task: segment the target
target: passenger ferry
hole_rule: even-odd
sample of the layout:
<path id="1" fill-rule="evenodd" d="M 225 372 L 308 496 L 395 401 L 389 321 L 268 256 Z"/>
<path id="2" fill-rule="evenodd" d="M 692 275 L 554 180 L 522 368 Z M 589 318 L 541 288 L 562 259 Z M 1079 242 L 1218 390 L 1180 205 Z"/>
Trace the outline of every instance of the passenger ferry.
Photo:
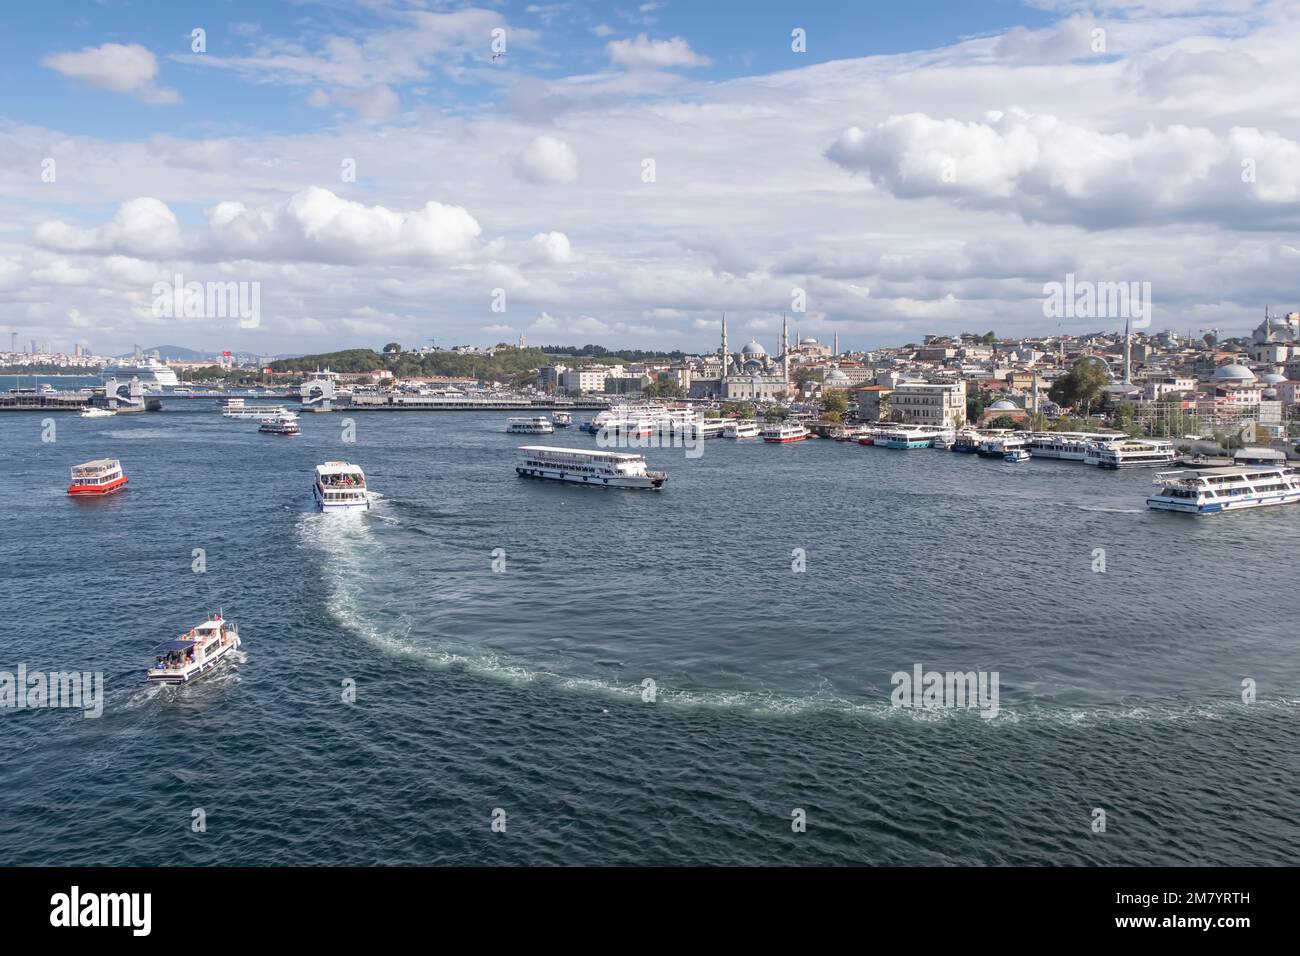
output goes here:
<path id="1" fill-rule="evenodd" d="M 90 419 L 114 417 L 116 413 L 114 410 L 88 405 L 80 409 L 80 417 Z"/>
<path id="2" fill-rule="evenodd" d="M 723 435 L 727 438 L 734 439 L 745 439 L 761 437 L 762 428 L 757 421 L 749 420 L 736 420 L 725 423 Z"/>
<path id="3" fill-rule="evenodd" d="M 934 431 L 928 429 L 905 427 L 895 427 L 880 430 L 875 434 L 873 443 L 877 447 L 883 447 L 897 449 L 915 449 L 932 447 L 935 435 Z"/>
<path id="4" fill-rule="evenodd" d="M 236 626 L 224 620 L 220 613 L 210 619 L 182 634 L 177 639 L 163 643 L 154 648 L 155 664 L 145 672 L 149 681 L 174 685 L 186 683 L 210 671 L 239 648 L 241 643 Z"/>
<path id="5" fill-rule="evenodd" d="M 871 429 L 866 426 L 856 425 L 858 426 L 841 425 L 832 432 L 832 438 L 838 442 L 856 442 L 870 433 Z"/>
<path id="6" fill-rule="evenodd" d="M 801 424 L 775 422 L 767 425 L 762 433 L 764 441 L 770 443 L 787 443 L 803 441 L 807 439 L 810 431 Z"/>
<path id="7" fill-rule="evenodd" d="M 1092 445 L 1097 444 L 1109 444 L 1127 440 L 1128 436 L 1121 432 L 1046 432 L 1032 434 L 1029 439 L 1028 451 L 1034 458 L 1047 458 L 1063 460 L 1084 461 Z"/>
<path id="8" fill-rule="evenodd" d="M 1161 466 L 1174 464 L 1178 457 L 1171 440 L 1129 440 L 1121 442 L 1103 443 L 1094 443 L 1087 452 L 1084 459 L 1085 463 L 1107 469 Z"/>
<path id="9" fill-rule="evenodd" d="M 284 405 L 249 405 L 241 398 L 229 398 L 222 406 L 222 415 L 228 418 L 240 420 L 260 420 L 293 415 Z"/>
<path id="10" fill-rule="evenodd" d="M 963 429 L 957 432 L 949 450 L 959 453 L 978 453 L 981 445 L 985 438 L 981 433 L 972 429 Z"/>
<path id="11" fill-rule="evenodd" d="M 507 418 L 507 432 L 514 434 L 550 434 L 554 433 L 554 427 L 549 419 L 543 416 Z"/>
<path id="12" fill-rule="evenodd" d="M 551 417 L 554 428 L 566 428 L 571 426 L 573 421 L 571 413 L 566 411 L 555 411 Z"/>
<path id="13" fill-rule="evenodd" d="M 124 475 L 119 461 L 115 459 L 100 459 L 73 466 L 71 470 L 71 483 L 66 490 L 69 495 L 80 496 L 101 496 L 113 493 L 126 485 L 129 479 Z"/>
<path id="14" fill-rule="evenodd" d="M 313 489 L 318 509 L 326 512 L 339 511 L 368 510 L 371 504 L 366 486 L 366 479 L 361 467 L 342 461 L 330 461 L 316 467 Z"/>
<path id="15" fill-rule="evenodd" d="M 1154 482 L 1161 490 L 1147 498 L 1148 508 L 1195 514 L 1206 514 L 1288 503 L 1300 502 L 1300 476 L 1288 467 L 1266 466 L 1236 466 L 1164 472 L 1156 474 Z"/>
<path id="16" fill-rule="evenodd" d="M 519 476 L 611 488 L 660 489 L 667 480 L 666 472 L 647 470 L 644 456 L 632 453 L 581 450 L 572 448 L 544 446 L 522 446 L 519 450 L 522 457 L 515 470 Z"/>
<path id="17" fill-rule="evenodd" d="M 285 436 L 295 436 L 301 434 L 296 414 L 288 413 L 284 415 L 265 419 L 260 422 L 258 431 L 261 433 Z"/>
<path id="18" fill-rule="evenodd" d="M 1011 452 L 1027 449 L 1028 445 L 1028 438 L 1022 434 L 1000 433 L 986 436 L 982 439 L 978 447 L 978 454 L 982 457 L 1003 458 Z"/>

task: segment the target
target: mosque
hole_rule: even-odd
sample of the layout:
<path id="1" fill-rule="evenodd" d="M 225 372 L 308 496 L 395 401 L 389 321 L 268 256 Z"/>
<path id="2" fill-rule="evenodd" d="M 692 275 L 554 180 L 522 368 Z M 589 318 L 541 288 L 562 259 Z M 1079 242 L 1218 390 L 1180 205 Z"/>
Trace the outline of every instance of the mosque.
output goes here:
<path id="1" fill-rule="evenodd" d="M 793 392 L 790 364 L 798 352 L 790 346 L 788 320 L 783 319 L 781 340 L 778 344 L 779 354 L 774 357 L 768 354 L 762 345 L 753 339 L 737 355 L 729 350 L 727 322 L 724 314 L 721 330 L 721 345 L 718 353 L 720 361 L 720 378 L 692 378 L 689 394 L 692 398 L 771 402 L 786 400 Z"/>

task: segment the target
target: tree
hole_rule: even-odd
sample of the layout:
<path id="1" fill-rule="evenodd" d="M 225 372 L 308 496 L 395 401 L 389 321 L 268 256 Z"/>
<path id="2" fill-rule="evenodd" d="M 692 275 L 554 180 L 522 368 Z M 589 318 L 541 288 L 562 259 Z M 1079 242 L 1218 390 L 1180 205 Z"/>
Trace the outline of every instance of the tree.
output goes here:
<path id="1" fill-rule="evenodd" d="M 986 345 L 992 345 L 996 344 L 997 338 L 994 332 L 990 330 L 976 340 L 981 344 Z"/>
<path id="2" fill-rule="evenodd" d="M 841 421 L 849 407 L 849 399 L 848 392 L 843 389 L 830 389 L 823 392 L 822 399 L 823 418 L 827 420 Z"/>
<path id="3" fill-rule="evenodd" d="M 1010 416 L 1004 415 L 995 418 L 988 423 L 986 427 L 990 429 L 1005 429 L 1014 430 L 1020 427 L 1016 420 Z"/>
<path id="4" fill-rule="evenodd" d="M 775 422 L 782 421 L 788 416 L 789 412 L 785 407 L 777 405 L 771 408 L 765 414 L 765 420 L 769 422 Z"/>
<path id="5" fill-rule="evenodd" d="M 386 355 L 397 355 L 401 353 L 402 349 L 399 343 L 395 342 L 391 342 L 384 345 L 382 351 Z"/>
<path id="6" fill-rule="evenodd" d="M 985 401 L 977 395 L 968 395 L 966 402 L 966 420 L 973 422 L 978 421 L 986 406 Z"/>
<path id="7" fill-rule="evenodd" d="M 727 417 L 733 416 L 743 420 L 752 419 L 755 415 L 755 406 L 749 402 L 733 402 L 724 402 L 721 407 L 721 412 L 722 416 Z"/>
<path id="8" fill-rule="evenodd" d="M 1069 371 L 1054 382 L 1049 390 L 1050 399 L 1064 408 L 1084 408 L 1086 414 L 1092 403 L 1098 400 L 1104 387 L 1109 381 L 1109 375 L 1104 365 L 1100 360 L 1090 357 L 1084 357 L 1075 362 Z"/>
<path id="9" fill-rule="evenodd" d="M 660 379 L 650 383 L 645 387 L 644 392 L 648 397 L 663 398 L 685 398 L 686 392 L 679 382 L 670 379 Z"/>

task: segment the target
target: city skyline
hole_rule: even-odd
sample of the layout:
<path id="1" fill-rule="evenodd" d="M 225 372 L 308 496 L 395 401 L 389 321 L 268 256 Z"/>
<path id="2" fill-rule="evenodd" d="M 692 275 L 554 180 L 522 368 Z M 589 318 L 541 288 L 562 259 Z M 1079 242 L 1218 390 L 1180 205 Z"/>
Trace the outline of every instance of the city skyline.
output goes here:
<path id="1" fill-rule="evenodd" d="M 719 315 L 728 313 L 736 341 L 774 342 L 785 313 L 804 334 L 859 350 L 897 345 L 931 333 L 994 330 L 1007 337 L 1123 328 L 1123 317 L 1045 318 L 1044 287 L 1074 273 L 1089 281 L 1151 283 L 1152 329 L 1249 335 L 1267 302 L 1284 314 L 1299 295 L 1289 282 L 1300 253 L 1288 234 L 1300 220 L 1300 122 L 1286 59 L 1300 32 L 1279 3 L 1156 4 L 1043 0 L 978 9 L 932 1 L 906 15 L 811 4 L 796 15 L 769 3 L 735 8 L 690 9 L 686 4 L 441 6 L 375 1 L 343 14 L 329 2 L 273 11 L 233 2 L 216 14 L 153 4 L 125 30 L 113 3 L 18 15 L 7 37 L 0 173 L 0 313 L 19 341 L 86 343 L 114 355 L 167 342 L 203 351 L 302 354 L 384 342 L 566 342 L 696 353 L 712 350 Z M 254 284 L 261 297 L 257 321 L 156 315 L 156 284 Z"/>

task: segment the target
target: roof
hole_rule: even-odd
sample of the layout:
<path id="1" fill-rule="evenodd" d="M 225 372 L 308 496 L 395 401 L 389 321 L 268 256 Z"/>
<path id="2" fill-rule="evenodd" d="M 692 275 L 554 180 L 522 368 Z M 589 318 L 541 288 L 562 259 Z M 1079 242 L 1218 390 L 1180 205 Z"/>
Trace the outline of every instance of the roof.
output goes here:
<path id="1" fill-rule="evenodd" d="M 559 453 L 582 456 L 595 459 L 620 460 L 639 460 L 644 457 L 638 454 L 621 452 L 609 452 L 572 447 L 530 445 L 519 447 L 519 451 L 524 452 Z"/>
<path id="2" fill-rule="evenodd" d="M 360 466 L 354 465 L 344 461 L 330 461 L 316 466 L 315 470 L 317 474 L 329 474 L 349 472 L 361 472 Z"/>
<path id="3" fill-rule="evenodd" d="M 115 459 L 105 458 L 90 461 L 73 466 L 77 469 L 100 469 L 116 467 L 119 462 Z"/>

